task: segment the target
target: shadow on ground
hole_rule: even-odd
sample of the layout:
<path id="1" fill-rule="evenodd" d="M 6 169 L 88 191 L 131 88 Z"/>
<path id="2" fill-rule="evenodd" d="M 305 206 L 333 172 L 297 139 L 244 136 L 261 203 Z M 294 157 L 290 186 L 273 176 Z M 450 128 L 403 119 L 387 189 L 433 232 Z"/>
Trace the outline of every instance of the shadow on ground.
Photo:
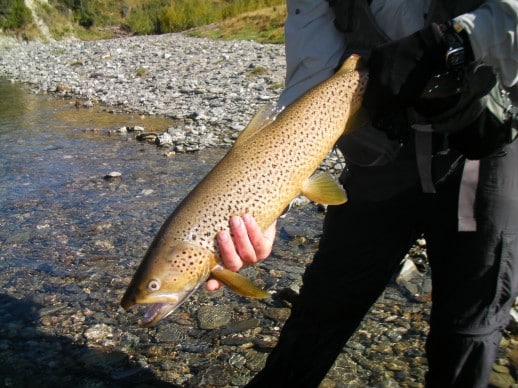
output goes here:
<path id="1" fill-rule="evenodd" d="M 68 386 L 85 387 L 178 387 L 171 384 L 159 381 L 151 371 L 131 361 L 125 353 L 116 349 L 106 351 L 76 344 L 73 339 L 62 336 L 51 336 L 37 329 L 41 305 L 30 300 L 20 300 L 4 294 L 0 294 L 0 387 L 45 387 Z"/>

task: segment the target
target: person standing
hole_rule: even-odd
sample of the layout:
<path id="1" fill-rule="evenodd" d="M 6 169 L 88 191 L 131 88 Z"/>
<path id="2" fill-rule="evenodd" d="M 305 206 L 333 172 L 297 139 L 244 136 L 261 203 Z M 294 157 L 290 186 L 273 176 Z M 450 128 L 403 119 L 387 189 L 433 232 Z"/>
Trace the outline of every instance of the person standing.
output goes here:
<path id="1" fill-rule="evenodd" d="M 338 145 L 346 159 L 346 167 L 340 179 L 350 198 L 346 204 L 328 207 L 318 251 L 305 272 L 300 293 L 263 370 L 250 381 L 249 387 L 317 387 L 346 343 L 397 269 L 402 258 L 419 236 L 425 235 L 432 274 L 432 307 L 426 347 L 428 366 L 426 385 L 430 387 L 485 387 L 518 289 L 518 142 L 513 142 L 518 125 L 513 93 L 518 80 L 518 0 L 459 1 L 431 0 L 287 0 L 288 16 L 286 23 L 286 87 L 279 99 L 279 105 L 288 105 L 312 87 L 329 77 L 349 54 L 358 53 L 365 57 L 370 76 L 363 105 L 372 119 L 371 123 L 340 139 Z M 252 215 L 230 218 L 231 235 L 224 231 L 217 235 L 223 265 L 232 270 L 263 260 L 270 254 L 275 234 L 275 225 L 263 232 L 257 227 Z M 214 279 L 205 286 L 211 290 L 220 286 Z"/>

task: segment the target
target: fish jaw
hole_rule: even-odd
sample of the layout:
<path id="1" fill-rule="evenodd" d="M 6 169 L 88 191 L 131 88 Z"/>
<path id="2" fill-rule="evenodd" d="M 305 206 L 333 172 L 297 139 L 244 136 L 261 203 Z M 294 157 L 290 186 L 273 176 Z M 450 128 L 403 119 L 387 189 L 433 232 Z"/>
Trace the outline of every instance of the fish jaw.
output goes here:
<path id="1" fill-rule="evenodd" d="M 139 321 L 139 326 L 143 328 L 151 326 L 172 314 L 176 310 L 199 286 L 199 285 L 189 291 L 185 292 L 172 293 L 168 295 L 164 295 L 160 300 L 168 300 L 168 302 L 158 302 L 147 305 L 146 311 L 143 317 Z"/>
<path id="2" fill-rule="evenodd" d="M 170 247 L 168 244 L 152 245 L 136 272 L 121 301 L 121 305 L 126 311 L 138 305 L 148 305 L 147 311 L 138 324 L 142 327 L 148 327 L 168 316 L 174 311 L 195 291 L 207 280 L 210 274 L 210 270 L 214 265 L 214 253 L 202 247 L 187 243 L 180 243 Z"/>
<path id="3" fill-rule="evenodd" d="M 143 317 L 139 321 L 139 327 L 147 327 L 151 326 L 165 318 L 175 311 L 193 292 L 197 290 L 202 281 L 200 283 L 194 286 L 191 290 L 158 294 L 153 295 L 146 298 L 138 297 L 137 295 L 126 292 L 121 302 L 121 306 L 127 311 L 140 305 L 146 306 L 146 311 Z"/>

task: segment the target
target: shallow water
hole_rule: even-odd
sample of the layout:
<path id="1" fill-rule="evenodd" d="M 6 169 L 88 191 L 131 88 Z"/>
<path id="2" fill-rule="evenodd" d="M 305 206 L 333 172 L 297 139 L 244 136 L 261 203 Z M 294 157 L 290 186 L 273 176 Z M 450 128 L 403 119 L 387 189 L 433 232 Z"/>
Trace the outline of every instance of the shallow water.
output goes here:
<path id="1" fill-rule="evenodd" d="M 117 134 L 113 130 L 123 126 L 140 125 L 149 130 L 164 130 L 173 123 L 167 119 L 138 117 L 109 113 L 103 108 L 75 109 L 74 101 L 30 94 L 19 85 L 0 82 L 0 332 L 0 386 L 30 386 L 34 378 L 38 378 L 42 387 L 81 382 L 80 386 L 113 386 L 129 384 L 154 381 L 154 374 L 160 372 L 160 381 L 178 381 L 196 385 L 204 376 L 207 360 L 220 356 L 222 349 L 232 355 L 232 348 L 211 347 L 213 334 L 192 328 L 193 319 L 201 301 L 241 306 L 243 312 L 233 318 L 247 320 L 256 305 L 239 299 L 227 291 L 208 293 L 201 290 L 179 309 L 178 315 L 189 314 L 180 325 L 171 319 L 159 327 L 147 330 L 137 328 L 138 313 L 126 313 L 118 305 L 133 273 L 158 229 L 177 204 L 201 178 L 225 153 L 225 149 L 208 149 L 196 153 L 170 155 L 169 150 L 134 140 L 134 134 Z M 307 218 L 298 218 L 296 211 L 288 216 L 288 223 L 281 229 L 277 256 L 286 258 L 286 262 L 270 260 L 268 269 L 249 269 L 252 275 L 260 273 L 265 279 L 261 285 L 287 284 L 300 277 L 302 269 L 299 258 L 309 256 L 307 244 L 298 242 L 296 235 L 315 243 L 322 215 L 312 207 Z M 182 333 L 174 346 L 186 346 L 185 358 L 174 368 L 163 369 L 162 364 L 172 360 L 170 337 L 163 334 L 164 329 Z M 240 369 L 221 380 L 221 386 L 227 386 L 237 373 L 241 382 L 246 380 L 251 372 L 247 369 Z M 121 178 L 105 179 L 111 171 L 121 172 Z M 150 345 L 160 349 L 158 356 L 149 350 Z M 280 268 L 284 276 L 269 276 Z M 190 368 L 203 371 L 199 375 L 188 372 Z"/>
<path id="2" fill-rule="evenodd" d="M 260 369 L 287 316 L 289 303 L 300 284 L 305 265 L 309 263 L 318 243 L 323 216 L 313 204 L 292 209 L 280 223 L 272 257 L 257 266 L 242 271 L 258 284 L 279 296 L 262 301 L 240 298 L 225 289 L 212 293 L 200 289 L 170 317 L 150 329 L 140 329 L 137 324 L 140 313 L 122 311 L 119 301 L 144 253 L 161 224 L 183 197 L 226 152 L 222 149 L 208 149 L 191 154 L 175 154 L 151 144 L 137 142 L 132 134 L 118 134 L 111 131 L 122 126 L 140 125 L 149 130 L 163 130 L 174 124 L 170 120 L 113 114 L 102 108 L 75 109 L 74 101 L 30 94 L 19 85 L 0 82 L 0 386 L 32 387 L 37 380 L 38 386 L 117 387 L 141 386 L 226 387 L 242 386 Z M 328 386 L 401 386 L 422 387 L 426 365 L 423 350 L 430 304 L 409 300 L 392 284 L 374 307 L 356 334 L 346 346 L 328 375 Z M 204 329 L 203 314 L 221 322 L 216 329 Z M 112 171 L 121 172 L 120 179 L 104 179 Z M 502 365 L 509 365 L 506 356 L 502 353 Z"/>
<path id="3" fill-rule="evenodd" d="M 165 212 L 170 211 L 176 202 L 223 153 L 219 150 L 193 155 L 178 155 L 166 159 L 164 152 L 153 145 L 138 143 L 125 135 L 108 135 L 109 131 L 125 125 L 140 125 L 150 130 L 164 130 L 173 123 L 169 120 L 107 113 L 104 109 L 76 109 L 71 101 L 61 101 L 48 97 L 29 94 L 17 85 L 3 82 L 0 86 L 0 151 L 1 158 L 0 177 L 0 243 L 21 242 L 20 247 L 32 244 L 33 248 L 19 255 L 2 256 L 0 266 L 36 265 L 40 262 L 53 266 L 40 249 L 35 249 L 33 243 L 59 244 L 58 231 L 75 230 L 76 234 L 68 237 L 66 243 L 67 249 L 81 249 L 88 228 L 104 221 L 125 224 L 145 207 L 150 208 L 153 202 L 160 212 L 162 203 Z M 113 171 L 122 173 L 121 179 L 110 181 L 104 179 L 105 175 Z M 147 220 L 141 220 L 143 226 Z"/>

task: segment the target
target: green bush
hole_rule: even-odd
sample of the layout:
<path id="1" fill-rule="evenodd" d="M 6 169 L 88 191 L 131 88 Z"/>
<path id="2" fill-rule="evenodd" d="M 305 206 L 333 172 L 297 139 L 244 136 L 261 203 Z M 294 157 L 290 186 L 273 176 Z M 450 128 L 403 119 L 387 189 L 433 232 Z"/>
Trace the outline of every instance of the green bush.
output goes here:
<path id="1" fill-rule="evenodd" d="M 163 10 L 160 19 L 161 32 L 172 32 L 185 30 L 197 26 L 210 23 L 221 19 L 221 11 L 216 3 L 210 1 L 196 0 L 177 0 Z"/>
<path id="2" fill-rule="evenodd" d="M 168 0 L 150 0 L 141 4 L 140 6 L 132 8 L 126 21 L 121 25 L 126 29 L 136 34 L 157 34 L 161 32 L 159 19 L 162 11 L 169 2 Z"/>
<path id="3" fill-rule="evenodd" d="M 95 25 L 103 25 L 110 21 L 106 14 L 106 2 L 99 0 L 51 0 L 51 2 L 55 8 L 61 10 L 63 14 L 69 11 L 72 11 L 73 18 L 75 22 L 84 27 L 89 28 Z"/>
<path id="4" fill-rule="evenodd" d="M 2 0 L 0 3 L 0 28 L 8 30 L 14 30 L 19 29 L 28 25 L 33 22 L 31 11 L 26 7 L 23 0 Z"/>
<path id="5" fill-rule="evenodd" d="M 91 27 L 120 26 L 135 34 L 156 34 L 181 31 L 191 28 L 218 22 L 241 14 L 261 8 L 284 4 L 286 0 L 140 0 L 48 0 L 48 4 L 42 4 L 42 8 L 46 8 L 47 23 L 51 29 L 61 31 L 64 27 L 60 29 L 49 20 L 54 17 L 51 10 L 55 10 L 59 15 L 61 23 L 67 24 L 66 29 L 74 29 L 73 25 L 87 28 L 85 30 L 80 27 L 76 33 L 80 30 L 89 32 L 99 30 Z M 31 12 L 25 5 L 23 0 L 0 0 L 0 29 L 23 29 L 33 23 Z"/>

